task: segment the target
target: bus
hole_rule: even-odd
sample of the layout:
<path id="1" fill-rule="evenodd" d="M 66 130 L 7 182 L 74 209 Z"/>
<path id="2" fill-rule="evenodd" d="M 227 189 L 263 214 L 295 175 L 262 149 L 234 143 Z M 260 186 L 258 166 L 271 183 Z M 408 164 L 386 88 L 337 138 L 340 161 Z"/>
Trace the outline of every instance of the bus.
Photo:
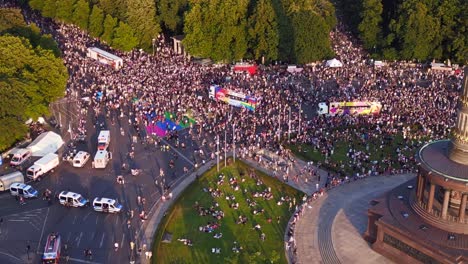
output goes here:
<path id="1" fill-rule="evenodd" d="M 60 259 L 61 247 L 61 239 L 60 235 L 54 233 L 50 233 L 47 239 L 42 258 L 42 263 L 45 264 L 58 264 Z"/>
<path id="2" fill-rule="evenodd" d="M 233 91 L 228 89 L 222 88 L 218 85 L 211 85 L 209 91 L 209 98 L 213 99 L 217 101 L 222 101 L 231 105 L 238 107 L 242 107 L 251 111 L 254 111 L 259 103 L 257 98 L 240 93 Z"/>
<path id="3" fill-rule="evenodd" d="M 362 101 L 360 102 L 333 102 L 329 103 L 328 113 L 330 116 L 341 115 L 378 115 L 382 108 L 382 104 L 379 102 Z M 320 109 L 320 104 L 319 107 Z"/>
<path id="4" fill-rule="evenodd" d="M 115 70 L 119 70 L 123 65 L 123 59 L 110 53 L 95 47 L 89 47 L 87 51 L 87 56 L 96 60 L 104 64 L 111 65 Z"/>

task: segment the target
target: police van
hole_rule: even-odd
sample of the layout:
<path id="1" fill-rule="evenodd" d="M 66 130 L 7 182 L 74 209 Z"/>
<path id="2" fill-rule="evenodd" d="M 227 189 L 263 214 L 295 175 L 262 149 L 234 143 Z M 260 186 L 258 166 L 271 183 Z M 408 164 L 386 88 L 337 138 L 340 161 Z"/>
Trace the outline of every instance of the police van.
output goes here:
<path id="1" fill-rule="evenodd" d="M 61 204 L 65 206 L 78 207 L 83 207 L 85 206 L 90 202 L 81 195 L 80 194 L 68 191 L 63 191 L 59 194 L 58 198 L 60 203 Z"/>
<path id="2" fill-rule="evenodd" d="M 122 211 L 123 206 L 116 201 L 116 200 L 108 198 L 102 198 L 98 197 L 94 199 L 93 204 L 93 209 L 96 211 L 101 212 L 114 213 L 118 213 Z"/>
<path id="3" fill-rule="evenodd" d="M 27 185 L 23 183 L 12 183 L 10 187 L 10 191 L 11 195 L 16 196 L 21 196 L 25 198 L 34 198 L 38 197 L 38 191 L 29 185 Z"/>

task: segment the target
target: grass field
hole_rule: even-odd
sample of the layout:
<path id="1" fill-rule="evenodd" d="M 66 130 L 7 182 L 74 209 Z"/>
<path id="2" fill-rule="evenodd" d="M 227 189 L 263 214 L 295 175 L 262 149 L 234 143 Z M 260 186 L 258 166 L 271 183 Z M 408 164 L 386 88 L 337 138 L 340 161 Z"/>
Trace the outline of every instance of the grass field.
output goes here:
<path id="1" fill-rule="evenodd" d="M 329 165 L 324 164 L 325 156 L 312 146 L 307 144 L 295 145 L 288 145 L 287 147 L 298 157 L 306 161 L 322 162 L 322 163 L 327 170 L 338 172 L 342 171 L 348 175 L 354 173 L 352 166 L 351 159 L 346 155 L 351 145 L 353 145 L 356 150 L 365 152 L 370 154 L 370 160 L 380 160 L 384 157 L 388 157 L 392 160 L 396 162 L 397 158 L 397 149 L 400 148 L 407 156 L 411 156 L 415 154 L 413 150 L 404 150 L 403 147 L 408 144 L 413 144 L 414 142 L 409 143 L 404 140 L 402 134 L 394 135 L 391 140 L 387 140 L 383 148 L 380 148 L 380 141 L 375 139 L 368 140 L 364 142 L 356 137 L 354 138 L 352 143 L 345 141 L 337 141 L 334 145 L 334 153 L 329 158 Z M 344 170 L 331 165 L 344 164 Z M 397 162 L 394 167 L 399 168 L 399 164 Z M 386 167 L 389 165 L 384 163 L 381 166 Z"/>
<path id="2" fill-rule="evenodd" d="M 253 172 L 262 183 L 258 185 L 257 180 L 250 177 L 252 169 L 242 162 L 236 162 L 217 173 L 215 167 L 208 171 L 186 189 L 168 212 L 158 229 L 153 250 L 153 263 L 287 263 L 284 250 L 284 236 L 286 225 L 294 210 L 294 204 L 290 210 L 290 202 L 285 202 L 281 205 L 276 205 L 281 197 L 288 197 L 299 202 L 304 194 L 286 185 L 281 182 L 258 171 Z M 225 217 L 218 221 L 212 215 L 201 216 L 195 205 L 197 203 L 207 209 L 217 202 L 220 206 L 214 210 L 222 210 Z M 253 197 L 253 192 L 262 192 L 270 188 L 273 198 L 269 200 Z M 210 233 L 199 231 L 199 227 L 205 226 L 209 223 L 217 222 L 221 225 Z M 210 188 L 218 189 L 224 194 L 220 197 L 214 198 L 210 193 L 203 190 Z M 172 242 L 163 244 L 162 239 L 165 232 L 172 233 Z M 239 190 L 235 191 L 230 182 L 231 177 L 237 179 Z M 239 214 L 248 218 L 246 224 L 237 224 Z M 190 239 L 194 245 L 189 246 L 178 240 L 183 238 Z M 218 184 L 220 172 L 225 176 L 223 184 Z M 229 207 L 233 202 L 240 204 L 238 210 Z M 256 206 L 249 207 L 247 200 L 256 201 Z M 252 211 L 264 209 L 264 213 L 254 215 Z M 220 248 L 220 254 L 212 253 L 212 248 Z M 258 223 L 262 228 L 256 231 L 253 227 Z M 242 248 L 238 253 L 233 251 L 233 247 Z M 222 232 L 222 237 L 217 239 L 213 236 Z M 232 201 L 225 198 L 232 195 L 236 198 Z M 263 232 L 266 240 L 262 241 L 260 237 Z"/>

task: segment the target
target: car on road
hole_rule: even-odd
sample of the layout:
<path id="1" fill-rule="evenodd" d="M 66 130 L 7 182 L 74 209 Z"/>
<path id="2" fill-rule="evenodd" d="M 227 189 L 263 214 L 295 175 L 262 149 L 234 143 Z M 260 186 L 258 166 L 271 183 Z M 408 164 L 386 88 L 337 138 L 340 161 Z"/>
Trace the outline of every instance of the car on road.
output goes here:
<path id="1" fill-rule="evenodd" d="M 94 210 L 99 212 L 114 213 L 118 213 L 122 211 L 123 206 L 120 204 L 114 199 L 99 197 L 98 197 L 94 199 L 93 204 L 93 208 Z"/>
<path id="2" fill-rule="evenodd" d="M 13 156 L 10 162 L 10 166 L 18 166 L 22 165 L 25 161 L 29 160 L 32 156 L 32 152 L 28 149 L 20 148 L 21 149 L 16 149 L 11 153 Z"/>
<path id="3" fill-rule="evenodd" d="M 25 183 L 12 183 L 10 187 L 10 194 L 14 196 L 21 196 L 25 198 L 37 198 L 38 196 L 38 191 L 33 188 L 32 186 L 24 184 Z"/>
<path id="4" fill-rule="evenodd" d="M 78 207 L 83 207 L 89 204 L 89 200 L 86 199 L 80 194 L 68 191 L 63 191 L 59 194 L 58 198 L 60 203 L 61 204 L 65 206 Z"/>
<path id="5" fill-rule="evenodd" d="M 87 162 L 90 158 L 90 154 L 87 152 L 83 151 L 79 151 L 75 156 L 72 163 L 73 165 L 73 167 L 84 167 Z"/>

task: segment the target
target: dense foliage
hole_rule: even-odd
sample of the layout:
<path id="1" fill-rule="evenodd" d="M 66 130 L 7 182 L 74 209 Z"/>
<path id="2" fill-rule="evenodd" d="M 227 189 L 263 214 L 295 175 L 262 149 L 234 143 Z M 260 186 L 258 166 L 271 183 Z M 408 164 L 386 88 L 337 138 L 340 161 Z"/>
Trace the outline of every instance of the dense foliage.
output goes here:
<path id="1" fill-rule="evenodd" d="M 304 63 L 331 57 L 333 53 L 330 46 L 328 34 L 336 22 L 333 5 L 327 0 L 179 0 L 29 0 L 30 7 L 41 12 L 45 16 L 61 22 L 72 23 L 89 32 L 93 36 L 101 39 L 111 46 L 127 51 L 138 46 L 148 51 L 152 49 L 152 40 L 162 32 L 172 35 L 186 34 L 184 42 L 189 53 L 196 56 L 208 57 L 218 61 L 230 62 L 234 60 L 247 59 L 263 60 L 267 62 L 277 60 Z"/>
<path id="2" fill-rule="evenodd" d="M 48 114 L 48 108 L 49 104 L 63 95 L 68 76 L 67 71 L 59 55 L 59 51 L 56 44 L 49 35 L 41 35 L 38 27 L 34 25 L 27 26 L 19 10 L 15 9 L 0 9 L 0 98 L 2 98 L 0 106 L 0 151 L 7 148 L 26 134 L 27 128 L 24 122 L 29 118 L 35 118 Z"/>
<path id="3" fill-rule="evenodd" d="M 346 21 L 359 36 L 366 48 L 377 56 L 389 59 L 419 60 L 442 59 L 450 59 L 457 62 L 465 63 L 468 56 L 468 6 L 464 0 L 357 0 L 339 0 L 340 8 Z"/>
<path id="4" fill-rule="evenodd" d="M 244 59 L 252 59 L 259 60 L 263 58 L 267 61 L 276 60 L 282 60 L 294 62 L 305 63 L 333 56 L 330 44 L 328 34 L 336 22 L 333 5 L 328 0 L 260 0 L 256 1 L 244 0 L 232 0 L 228 1 L 212 0 L 190 0 L 189 4 L 190 8 L 186 15 L 184 29 L 185 34 L 184 45 L 192 55 L 211 58 L 217 61 L 228 61 Z"/>

